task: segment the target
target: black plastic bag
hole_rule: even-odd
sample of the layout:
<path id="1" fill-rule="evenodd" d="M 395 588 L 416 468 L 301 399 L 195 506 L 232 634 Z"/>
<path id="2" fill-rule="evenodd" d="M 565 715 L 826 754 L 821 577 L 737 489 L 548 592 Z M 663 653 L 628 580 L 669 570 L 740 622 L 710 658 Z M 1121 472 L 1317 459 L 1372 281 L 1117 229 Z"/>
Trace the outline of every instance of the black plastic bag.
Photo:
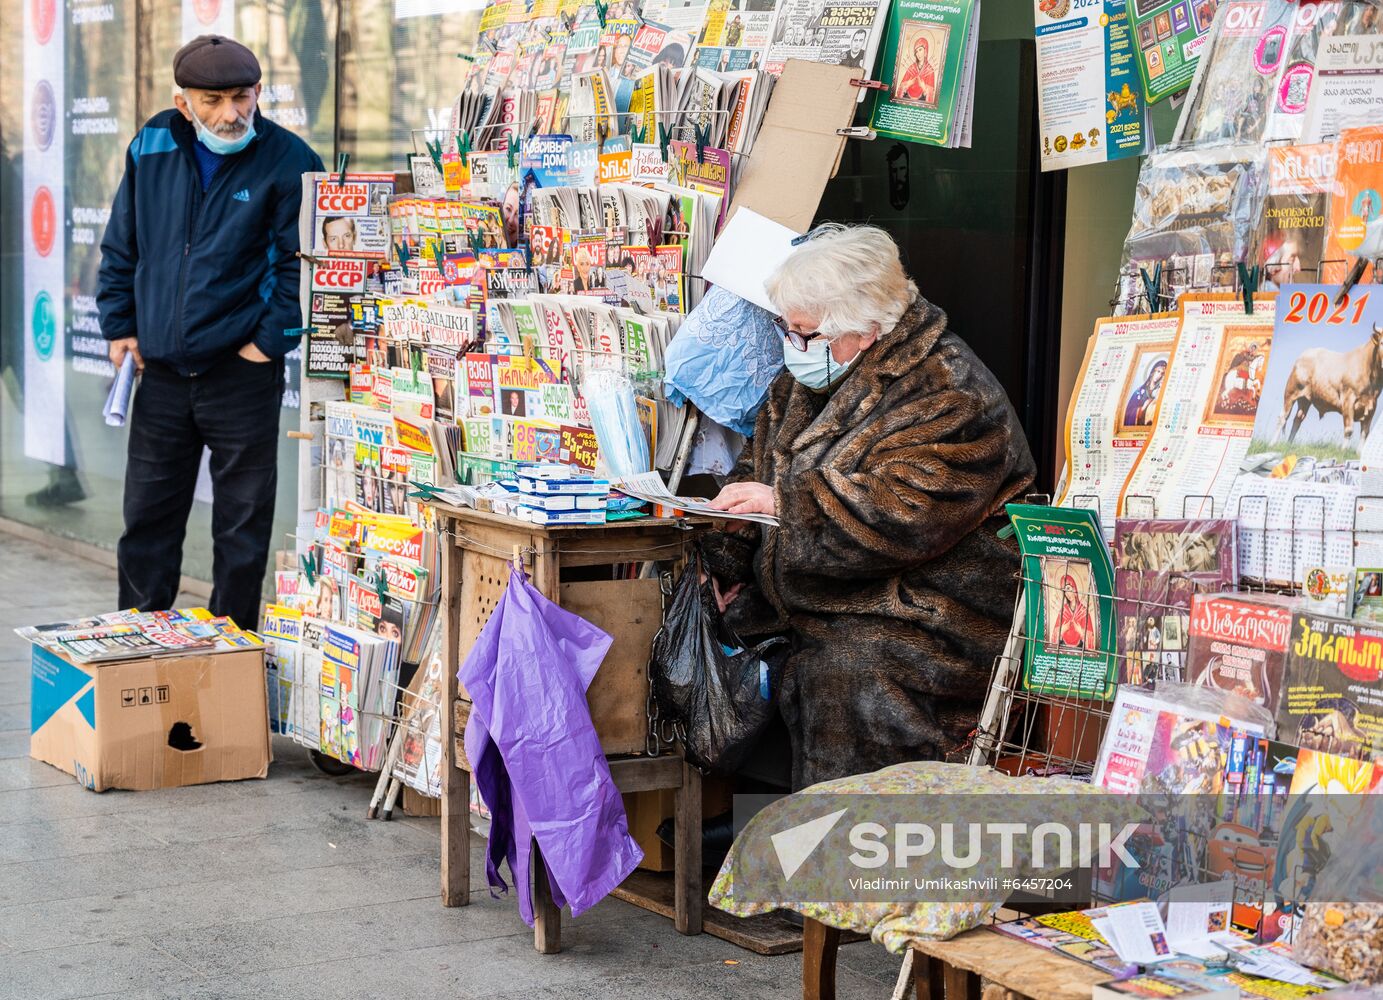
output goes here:
<path id="1" fill-rule="evenodd" d="M 776 637 L 747 648 L 724 622 L 716 606 L 710 583 L 700 583 L 700 557 L 691 560 L 677 585 L 666 618 L 653 643 L 650 678 L 661 713 L 681 724 L 686 760 L 702 769 L 731 773 L 742 763 L 776 710 L 778 679 L 788 651 L 787 639 Z M 763 681 L 767 680 L 768 698 L 764 698 Z"/>

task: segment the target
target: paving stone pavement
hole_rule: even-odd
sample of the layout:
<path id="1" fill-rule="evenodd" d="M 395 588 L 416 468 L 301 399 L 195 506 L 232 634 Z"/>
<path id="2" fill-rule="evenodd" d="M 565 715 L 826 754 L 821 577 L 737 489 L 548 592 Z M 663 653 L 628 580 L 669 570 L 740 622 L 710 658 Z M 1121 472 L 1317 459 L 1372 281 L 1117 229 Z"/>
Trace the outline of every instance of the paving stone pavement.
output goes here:
<path id="1" fill-rule="evenodd" d="M 667 920 L 610 898 L 579 919 L 564 918 L 562 953 L 539 956 L 511 898 L 492 899 L 484 885 L 483 841 L 472 842 L 472 905 L 451 910 L 440 906 L 438 823 L 434 818 L 379 822 L 363 818 L 374 783 L 367 777 L 331 779 L 312 768 L 302 747 L 278 739 L 268 780 L 141 792 L 89 793 L 64 772 L 28 759 L 29 649 L 10 629 L 113 608 L 114 572 L 0 532 L 0 966 L 0 998 L 26 1000 L 98 997 L 123 1000 L 482 998 L 497 1000 L 790 1000 L 800 996 L 800 955 L 762 958 L 706 935 L 679 936 Z M 842 948 L 837 986 L 842 1000 L 889 997 L 899 961 L 868 942 Z"/>

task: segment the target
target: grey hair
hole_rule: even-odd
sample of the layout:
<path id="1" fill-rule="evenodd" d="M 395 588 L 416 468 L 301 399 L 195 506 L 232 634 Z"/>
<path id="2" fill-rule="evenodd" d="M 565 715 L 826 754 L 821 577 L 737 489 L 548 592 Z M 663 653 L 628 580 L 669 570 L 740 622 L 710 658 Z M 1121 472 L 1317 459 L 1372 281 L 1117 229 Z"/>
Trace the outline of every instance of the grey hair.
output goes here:
<path id="1" fill-rule="evenodd" d="M 919 292 L 902 267 L 897 245 L 885 230 L 877 227 L 822 224 L 769 276 L 765 288 L 779 312 L 802 311 L 817 317 L 818 331 L 830 340 L 848 333 L 876 333 L 882 337 L 892 332 Z"/>

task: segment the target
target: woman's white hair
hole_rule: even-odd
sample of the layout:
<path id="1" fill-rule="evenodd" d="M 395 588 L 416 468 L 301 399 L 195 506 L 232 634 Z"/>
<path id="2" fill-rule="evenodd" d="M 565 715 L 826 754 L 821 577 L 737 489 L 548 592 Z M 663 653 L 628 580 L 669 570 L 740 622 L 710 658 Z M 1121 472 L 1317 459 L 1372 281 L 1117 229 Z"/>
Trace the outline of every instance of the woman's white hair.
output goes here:
<path id="1" fill-rule="evenodd" d="M 818 317 L 818 331 L 830 339 L 849 333 L 876 333 L 882 337 L 892 332 L 919 292 L 903 269 L 895 241 L 879 227 L 824 224 L 813 230 L 806 242 L 797 248 L 768 278 L 765 289 L 781 314 L 797 310 Z"/>

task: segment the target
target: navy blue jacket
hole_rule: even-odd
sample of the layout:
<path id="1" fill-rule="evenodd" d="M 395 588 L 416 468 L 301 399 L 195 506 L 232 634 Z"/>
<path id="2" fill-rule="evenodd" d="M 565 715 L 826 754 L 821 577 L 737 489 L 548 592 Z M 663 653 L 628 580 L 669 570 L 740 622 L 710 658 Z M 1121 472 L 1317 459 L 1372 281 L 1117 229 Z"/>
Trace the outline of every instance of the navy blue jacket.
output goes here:
<path id="1" fill-rule="evenodd" d="M 143 359 L 165 363 L 185 375 L 199 375 L 252 340 L 269 358 L 279 358 L 297 346 L 298 336 L 285 335 L 302 327 L 299 299 L 298 221 L 302 173 L 324 169 L 320 158 L 300 138 L 255 113 L 256 138 L 241 152 L 225 157 L 203 193 L 194 145 L 197 141 L 193 127 L 175 108 L 151 117 L 128 147 L 125 168 L 101 246 L 98 300 L 102 333 L 108 341 L 135 336 Z"/>

